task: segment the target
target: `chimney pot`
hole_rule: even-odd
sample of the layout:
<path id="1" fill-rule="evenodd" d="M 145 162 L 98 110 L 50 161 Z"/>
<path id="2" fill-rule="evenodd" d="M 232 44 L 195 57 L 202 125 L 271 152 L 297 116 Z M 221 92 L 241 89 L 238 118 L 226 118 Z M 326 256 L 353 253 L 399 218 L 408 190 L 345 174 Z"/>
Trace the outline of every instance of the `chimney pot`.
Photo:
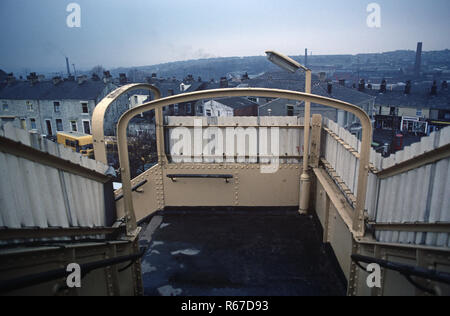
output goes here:
<path id="1" fill-rule="evenodd" d="M 432 86 L 431 89 L 431 95 L 436 96 L 437 94 L 437 83 L 438 82 L 434 81 Z"/>
<path id="2" fill-rule="evenodd" d="M 104 71 L 103 74 L 104 74 L 103 79 L 104 83 L 110 83 L 112 81 L 112 77 L 110 73 L 110 71 Z"/>
<path id="3" fill-rule="evenodd" d="M 220 82 L 220 88 L 227 88 L 228 86 L 228 81 L 226 77 L 221 77 Z"/>
<path id="4" fill-rule="evenodd" d="M 333 86 L 331 82 L 328 82 L 327 86 L 327 90 L 328 94 L 330 94 L 331 96 L 332 92 Z"/>
<path id="5" fill-rule="evenodd" d="M 409 95 L 411 92 L 411 82 L 409 79 L 406 84 L 404 93 L 407 95 Z"/>
<path id="6" fill-rule="evenodd" d="M 386 93 L 387 89 L 387 83 L 385 79 L 383 79 L 380 86 L 380 90 L 378 90 L 382 93 Z"/>
<path id="7" fill-rule="evenodd" d="M 358 90 L 362 92 L 363 91 L 365 90 L 365 80 L 363 79 L 361 79 L 359 85 Z"/>
<path id="8" fill-rule="evenodd" d="M 52 79 L 53 83 L 55 86 L 62 82 L 62 78 L 59 76 L 54 77 Z"/>
<path id="9" fill-rule="evenodd" d="M 120 84 L 126 84 L 128 81 L 127 77 L 125 73 L 121 73 L 120 72 L 119 77 Z"/>

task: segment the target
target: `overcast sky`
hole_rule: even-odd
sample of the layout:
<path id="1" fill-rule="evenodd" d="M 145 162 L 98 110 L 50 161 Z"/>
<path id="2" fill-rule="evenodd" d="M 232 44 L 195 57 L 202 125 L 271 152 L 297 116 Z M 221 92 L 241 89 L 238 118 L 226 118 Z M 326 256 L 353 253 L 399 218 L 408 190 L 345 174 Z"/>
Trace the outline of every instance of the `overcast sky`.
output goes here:
<path id="1" fill-rule="evenodd" d="M 383 0 L 375 1 L 381 6 L 381 28 L 368 28 L 366 6 L 373 1 L 352 0 L 194 0 L 0 0 L 0 24 L 1 30 L 0 68 L 8 71 L 21 72 L 35 70 L 65 70 L 64 55 L 68 56 L 78 69 L 89 69 L 99 64 L 107 68 L 147 65 L 180 60 L 216 57 L 263 55 L 265 50 L 270 49 L 291 55 L 303 54 L 306 46 L 315 54 L 350 54 L 408 49 L 414 50 L 418 41 L 424 41 L 424 50 L 437 50 L 450 48 L 450 0 Z M 81 6 L 81 28 L 68 28 L 66 6 L 73 1 Z"/>

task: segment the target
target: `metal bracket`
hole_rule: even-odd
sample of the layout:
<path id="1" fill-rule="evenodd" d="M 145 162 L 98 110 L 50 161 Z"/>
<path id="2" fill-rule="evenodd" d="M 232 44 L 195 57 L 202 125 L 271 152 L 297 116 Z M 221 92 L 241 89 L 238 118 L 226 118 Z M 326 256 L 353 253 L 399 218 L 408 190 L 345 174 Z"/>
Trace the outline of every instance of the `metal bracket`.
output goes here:
<path id="1" fill-rule="evenodd" d="M 167 177 L 170 178 L 173 182 L 177 182 L 176 181 L 175 179 L 180 178 L 191 178 L 210 179 L 225 179 L 226 183 L 229 183 L 229 179 L 233 179 L 233 175 L 227 174 L 176 174 L 168 174 Z"/>

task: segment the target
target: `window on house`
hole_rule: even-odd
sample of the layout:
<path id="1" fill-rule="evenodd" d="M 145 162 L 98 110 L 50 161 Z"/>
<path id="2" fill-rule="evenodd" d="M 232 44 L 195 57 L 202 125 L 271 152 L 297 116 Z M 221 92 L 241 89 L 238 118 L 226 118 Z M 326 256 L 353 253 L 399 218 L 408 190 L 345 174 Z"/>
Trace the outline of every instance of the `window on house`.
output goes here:
<path id="1" fill-rule="evenodd" d="M 90 121 L 83 121 L 83 129 L 85 134 L 91 134 L 91 132 Z"/>
<path id="2" fill-rule="evenodd" d="M 191 113 L 192 109 L 191 103 L 188 103 L 186 106 L 186 113 Z"/>
<path id="3" fill-rule="evenodd" d="M 211 114 L 212 114 L 210 109 L 207 109 L 206 112 L 206 116 L 211 116 Z"/>
<path id="4" fill-rule="evenodd" d="M 21 119 L 21 128 L 25 130 L 27 130 L 27 128 L 26 119 Z"/>
<path id="5" fill-rule="evenodd" d="M 294 116 L 294 106 L 290 105 L 288 105 L 287 108 L 287 116 Z"/>
<path id="6" fill-rule="evenodd" d="M 47 129 L 47 135 L 49 136 L 53 136 L 53 131 L 52 127 L 51 120 L 45 120 L 46 125 Z"/>
<path id="7" fill-rule="evenodd" d="M 198 108 L 198 112 L 202 114 L 203 114 L 203 107 L 201 104 Z"/>
<path id="8" fill-rule="evenodd" d="M 27 110 L 29 111 L 33 111 L 33 104 L 29 101 L 26 102 Z"/>
<path id="9" fill-rule="evenodd" d="M 61 119 L 56 119 L 56 127 L 58 132 L 61 131 L 63 131 L 63 124 Z"/>
<path id="10" fill-rule="evenodd" d="M 9 107 L 8 103 L 4 101 L 2 105 L 3 112 L 4 111 L 8 111 Z"/>
<path id="11" fill-rule="evenodd" d="M 60 113 L 60 102 L 54 102 L 54 112 L 56 113 Z"/>
<path id="12" fill-rule="evenodd" d="M 89 112 L 88 103 L 84 102 L 82 104 L 81 102 L 82 109 L 82 113 L 84 114 L 88 114 Z"/>
<path id="13" fill-rule="evenodd" d="M 134 103 L 137 104 L 138 104 L 138 96 L 134 96 Z"/>
<path id="14" fill-rule="evenodd" d="M 422 115 L 422 109 L 417 109 L 416 112 L 416 116 L 421 117 Z"/>
<path id="15" fill-rule="evenodd" d="M 36 120 L 33 118 L 31 118 L 30 121 L 31 129 L 36 130 L 37 128 L 36 124 Z"/>
<path id="16" fill-rule="evenodd" d="M 178 104 L 175 104 L 174 107 L 174 112 L 177 113 L 178 113 L 179 109 L 179 108 Z"/>
<path id="17" fill-rule="evenodd" d="M 77 126 L 77 122 L 73 120 L 74 121 L 70 121 L 71 129 L 72 132 L 77 132 L 78 130 Z"/>

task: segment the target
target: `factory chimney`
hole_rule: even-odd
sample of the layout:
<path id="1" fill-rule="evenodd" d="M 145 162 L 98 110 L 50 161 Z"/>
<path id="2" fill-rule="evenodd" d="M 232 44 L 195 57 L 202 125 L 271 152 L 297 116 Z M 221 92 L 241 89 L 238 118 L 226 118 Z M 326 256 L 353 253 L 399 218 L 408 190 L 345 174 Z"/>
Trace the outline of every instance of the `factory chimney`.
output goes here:
<path id="1" fill-rule="evenodd" d="M 66 65 L 67 69 L 68 77 L 72 76 L 71 75 L 69 63 L 69 61 L 68 57 L 65 57 L 66 61 Z"/>
<path id="2" fill-rule="evenodd" d="M 422 42 L 418 42 L 417 47 L 416 55 L 415 68 L 415 76 L 418 77 L 420 76 L 422 59 L 422 50 L 423 44 Z"/>
<path id="3" fill-rule="evenodd" d="M 307 65 L 308 54 L 308 50 L 309 49 L 305 48 L 305 60 L 304 63 L 306 68 L 308 64 Z"/>

